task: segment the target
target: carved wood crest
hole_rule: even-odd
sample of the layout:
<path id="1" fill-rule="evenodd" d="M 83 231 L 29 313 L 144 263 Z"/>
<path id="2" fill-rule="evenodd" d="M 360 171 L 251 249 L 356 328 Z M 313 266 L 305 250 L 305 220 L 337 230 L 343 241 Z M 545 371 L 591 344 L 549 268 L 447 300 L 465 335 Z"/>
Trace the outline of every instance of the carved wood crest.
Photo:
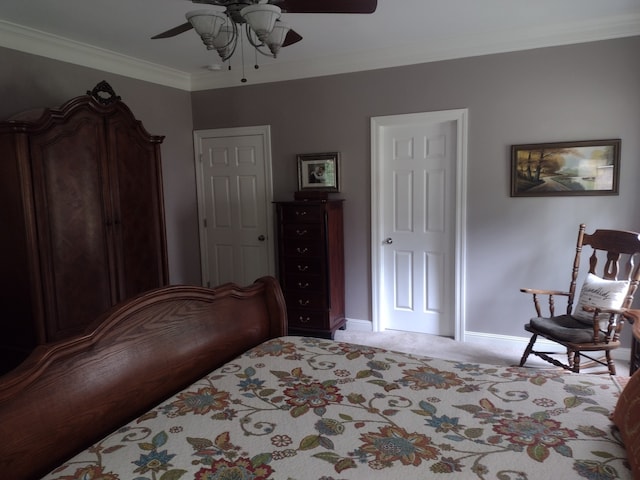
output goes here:
<path id="1" fill-rule="evenodd" d="M 107 105 L 121 100 L 121 97 L 116 95 L 113 89 L 107 82 L 103 80 L 96 85 L 91 91 L 86 91 L 87 95 L 90 95 L 94 100 L 103 105 Z"/>

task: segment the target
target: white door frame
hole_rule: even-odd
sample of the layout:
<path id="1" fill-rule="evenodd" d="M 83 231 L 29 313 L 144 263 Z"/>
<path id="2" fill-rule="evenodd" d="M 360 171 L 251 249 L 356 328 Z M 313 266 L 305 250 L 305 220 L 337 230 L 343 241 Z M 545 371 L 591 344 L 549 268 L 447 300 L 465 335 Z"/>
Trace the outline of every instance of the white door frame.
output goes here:
<path id="1" fill-rule="evenodd" d="M 382 256 L 383 240 L 385 234 L 382 230 L 382 207 L 381 188 L 382 182 L 381 173 L 383 158 L 382 147 L 383 129 L 390 126 L 400 126 L 409 124 L 455 122 L 457 147 L 456 156 L 455 258 L 454 277 L 455 286 L 454 301 L 455 339 L 464 342 L 464 336 L 466 319 L 465 306 L 466 237 L 466 197 L 467 185 L 466 180 L 468 120 L 468 109 L 451 110 L 387 116 L 371 117 L 371 236 L 372 320 L 373 331 L 380 331 L 381 325 L 380 315 L 383 310 L 381 303 L 383 299 L 379 291 L 383 276 Z"/>
<path id="2" fill-rule="evenodd" d="M 199 146 L 202 138 L 240 136 L 252 136 L 259 135 L 263 137 L 265 173 L 265 190 L 267 202 L 270 206 L 273 200 L 272 164 L 271 146 L 270 125 L 198 130 L 193 131 L 194 147 L 194 156 L 197 186 L 198 218 L 201 265 L 201 285 L 206 286 L 209 279 L 206 234 L 204 227 L 205 214 L 204 203 L 204 181 L 202 171 L 202 161 Z M 273 215 L 273 208 L 266 208 L 267 236 L 267 262 L 269 275 L 275 276 L 275 249 Z"/>

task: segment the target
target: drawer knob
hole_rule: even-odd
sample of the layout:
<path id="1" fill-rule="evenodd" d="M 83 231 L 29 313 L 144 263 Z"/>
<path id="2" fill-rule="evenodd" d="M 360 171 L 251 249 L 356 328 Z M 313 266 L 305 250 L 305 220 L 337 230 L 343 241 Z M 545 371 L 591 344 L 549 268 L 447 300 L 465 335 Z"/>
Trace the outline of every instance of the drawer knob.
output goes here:
<path id="1" fill-rule="evenodd" d="M 303 236 L 307 234 L 307 230 L 305 229 L 303 230 L 296 230 L 296 234 L 299 236 Z"/>
<path id="2" fill-rule="evenodd" d="M 308 265 L 297 265 L 298 272 L 299 271 L 303 272 L 309 269 Z"/>
<path id="3" fill-rule="evenodd" d="M 308 317 L 299 316 L 298 318 L 299 322 L 304 323 L 306 323 L 310 321 L 310 317 L 306 316 Z"/>
<path id="4" fill-rule="evenodd" d="M 301 248 L 303 247 L 297 247 L 296 250 L 298 253 L 303 254 L 308 252 L 308 248 L 307 247 Z"/>
<path id="5" fill-rule="evenodd" d="M 307 215 L 307 211 L 301 210 L 295 212 L 296 216 L 303 216 Z"/>
<path id="6" fill-rule="evenodd" d="M 308 299 L 304 300 L 302 299 L 298 299 L 298 304 L 301 306 L 306 306 L 310 303 Z"/>
<path id="7" fill-rule="evenodd" d="M 304 289 L 309 287 L 309 283 L 307 282 L 298 282 L 298 287 Z"/>

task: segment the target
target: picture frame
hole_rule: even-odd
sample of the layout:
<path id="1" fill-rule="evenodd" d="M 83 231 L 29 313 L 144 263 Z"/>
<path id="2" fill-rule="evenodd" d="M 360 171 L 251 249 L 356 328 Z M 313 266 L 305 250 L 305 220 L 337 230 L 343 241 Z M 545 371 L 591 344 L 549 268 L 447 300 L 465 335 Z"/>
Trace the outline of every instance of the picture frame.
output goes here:
<path id="1" fill-rule="evenodd" d="M 298 181 L 298 187 L 299 191 L 313 191 L 336 192 L 340 191 L 340 152 L 327 152 L 325 153 L 297 154 Z"/>
<path id="2" fill-rule="evenodd" d="M 598 195 L 618 195 L 620 171 L 620 139 L 609 139 L 605 140 L 596 140 L 511 145 L 511 197 L 579 196 Z"/>

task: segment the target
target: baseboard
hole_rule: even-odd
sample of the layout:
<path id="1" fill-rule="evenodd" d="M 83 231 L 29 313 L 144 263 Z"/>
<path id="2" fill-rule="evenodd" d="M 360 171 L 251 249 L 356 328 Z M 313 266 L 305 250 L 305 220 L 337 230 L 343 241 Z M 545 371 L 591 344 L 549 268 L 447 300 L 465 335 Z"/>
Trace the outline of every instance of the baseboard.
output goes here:
<path id="1" fill-rule="evenodd" d="M 464 335 L 464 342 L 472 343 L 495 349 L 506 348 L 521 349 L 523 352 L 529 341 L 530 337 L 525 337 L 511 336 L 479 332 L 474 332 L 466 331 Z M 612 351 L 612 356 L 617 360 L 629 360 L 631 352 L 631 348 L 622 348 L 622 347 Z M 562 353 L 562 349 L 555 343 L 542 338 L 537 339 L 537 345 L 543 345 L 551 350 L 555 349 Z"/>
<path id="2" fill-rule="evenodd" d="M 514 349 L 524 351 L 528 343 L 530 337 L 511 336 L 481 332 L 465 331 L 462 341 L 475 344 L 492 349 Z M 346 329 L 349 331 L 358 331 L 369 332 L 373 331 L 372 321 L 357 319 L 347 319 Z M 629 360 L 631 352 L 631 348 L 624 348 L 620 347 L 612 352 L 612 356 L 617 360 Z M 537 345 L 543 345 L 551 350 L 555 348 L 560 352 L 558 345 L 542 338 L 538 338 Z"/>
<path id="3" fill-rule="evenodd" d="M 366 331 L 370 332 L 374 330 L 373 329 L 372 322 L 367 320 L 353 319 L 347 319 L 346 330 L 353 331 Z"/>

